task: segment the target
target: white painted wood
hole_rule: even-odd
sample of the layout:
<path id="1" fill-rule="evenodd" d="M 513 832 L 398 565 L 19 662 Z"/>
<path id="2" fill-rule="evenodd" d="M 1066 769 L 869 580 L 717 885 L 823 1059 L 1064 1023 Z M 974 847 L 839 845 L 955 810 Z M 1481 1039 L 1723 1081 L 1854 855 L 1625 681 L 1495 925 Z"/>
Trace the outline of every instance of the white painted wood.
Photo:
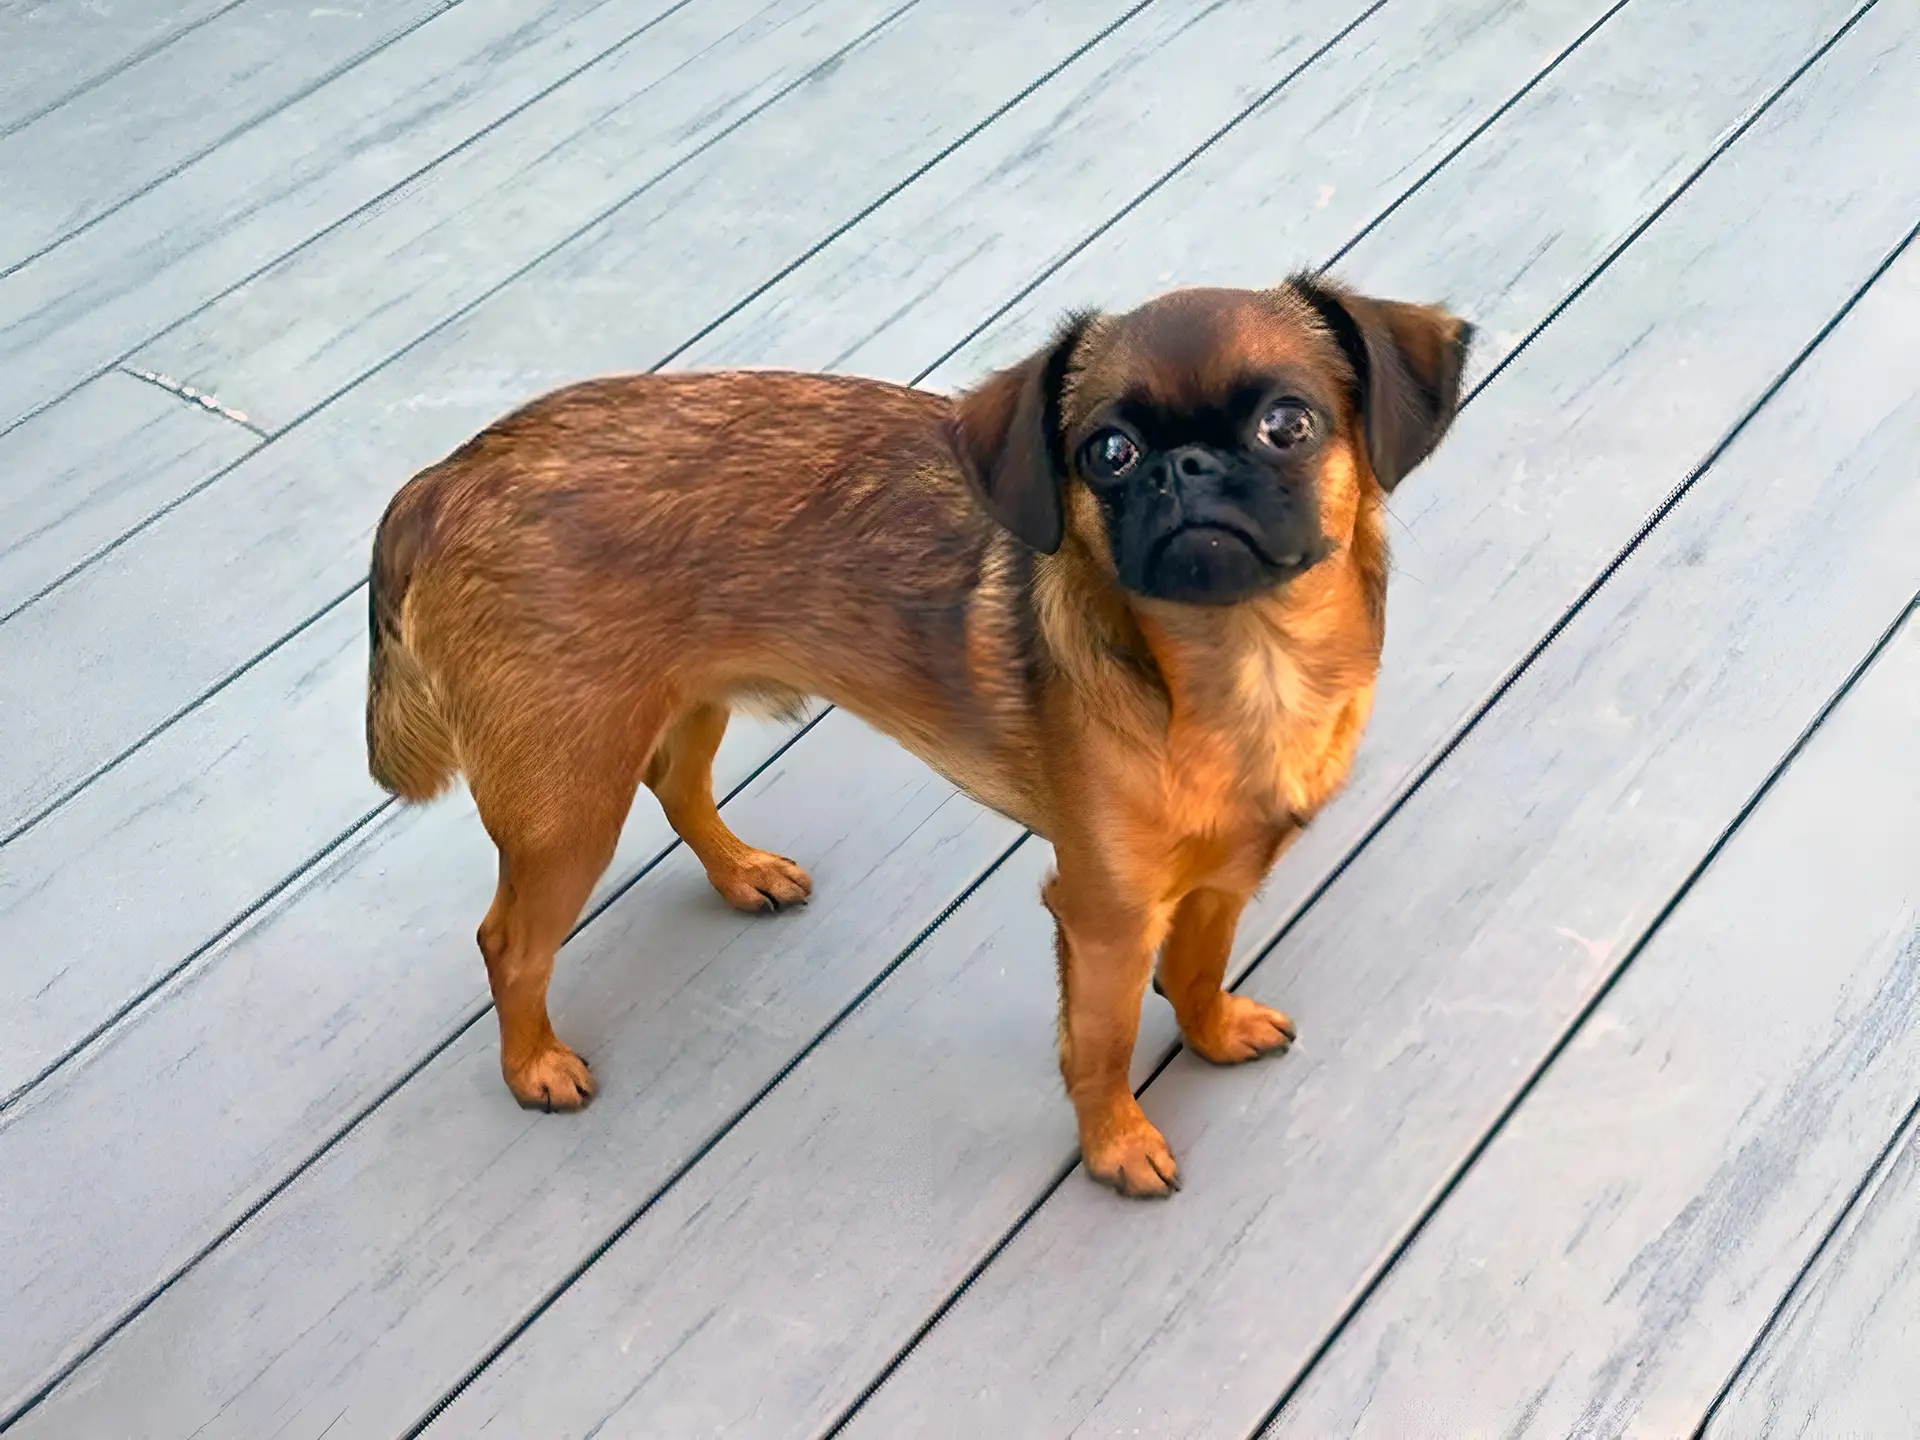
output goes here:
<path id="1" fill-rule="evenodd" d="M 653 236 L 620 285 L 655 291 L 659 304 L 648 315 L 620 313 L 601 282 L 548 288 L 550 307 L 531 319 L 508 303 L 484 308 L 415 347 L 325 412 L 238 466 L 0 630 L 0 670 L 18 666 L 44 677 L 9 721 L 20 737 L 0 759 L 0 833 L 31 815 L 363 577 L 370 534 L 387 499 L 403 479 L 536 391 L 547 376 L 617 369 L 593 344 L 615 325 L 621 350 L 644 361 L 697 329 L 876 193 L 961 134 L 1020 82 L 1008 73 L 1011 56 L 1032 76 L 1119 12 L 1118 0 L 1077 0 L 1065 5 L 996 0 L 1007 12 L 990 30 L 976 6 L 961 12 L 913 9 L 819 81 L 730 135 L 643 197 Z M 597 229 L 545 268 L 550 275 L 591 256 L 615 232 Z M 828 0 L 835 17 L 877 0 Z M 208 386 L 252 415 L 259 409 L 241 395 Z M 955 69 L 956 43 L 968 38 L 966 66 Z M 716 248 L 719 232 L 733 232 L 736 243 Z M 450 228 L 468 233 L 471 215 Z"/>
<path id="2" fill-rule="evenodd" d="M 1920 771 L 1920 623 L 1909 623 L 1828 720 L 1589 1019 L 1281 1414 L 1274 1436 L 1689 1434 L 1920 1093 Z M 1920 368 L 1920 347 L 1885 326 L 1877 337 L 1836 336 L 1852 364 L 1833 363 L 1823 403 L 1845 384 L 1887 391 L 1869 372 L 1888 364 Z M 1858 496 L 1858 462 L 1872 452 L 1883 476 L 1897 476 L 1920 433 L 1920 399 L 1908 382 L 1883 427 L 1870 433 L 1838 477 Z M 1821 1433 L 1897 1435 L 1910 1430 L 1916 1393 L 1909 1346 L 1877 1391 L 1905 1394 L 1908 1425 L 1844 1423 L 1822 1405 Z M 1790 456 L 1802 463 L 1827 451 L 1826 419 L 1857 433 L 1858 409 L 1804 411 Z M 1857 1323 L 1799 1337 L 1794 1353 L 1862 1360 Z M 1820 578 L 1786 576 L 1780 588 L 1800 607 L 1825 608 Z M 1911 337 L 1920 318 L 1920 254 L 1896 318 Z M 1900 533 L 1920 552 L 1920 508 L 1910 506 Z M 1646 626 L 1643 648 L 1665 640 Z"/>
<path id="3" fill-rule="evenodd" d="M 42 406 L 368 205 L 404 203 L 382 197 L 451 159 L 468 167 L 468 192 L 507 180 L 560 138 L 589 136 L 628 105 L 650 106 L 659 128 L 622 127 L 624 161 L 641 172 L 687 153 L 703 136 L 688 132 L 708 108 L 790 82 L 853 34 L 819 12 L 825 35 L 783 29 L 798 0 L 652 0 L 632 5 L 613 0 L 465 0 L 156 185 L 0 283 L 0 426 Z M 291 323 L 312 323 L 313 294 Z M 495 242 L 510 249 L 520 240 L 503 234 Z"/>
<path id="4" fill-rule="evenodd" d="M 551 1117 L 521 1112 L 503 1086 L 482 968 L 470 936 L 494 888 L 490 844 L 465 803 L 409 812 L 366 833 L 74 1068 L 0 1121 L 0 1329 L 15 1339 L 0 1354 L 0 1415 L 8 1414 L 122 1313 L 250 1210 L 276 1181 L 476 1015 L 472 1030 L 402 1091 L 428 1100 L 428 1114 L 388 1103 L 370 1121 L 373 1151 L 352 1151 L 329 1211 L 337 1228 L 325 1274 L 353 1285 L 387 1283 L 348 1261 L 380 1236 L 415 1232 L 423 1260 L 466 1234 L 486 1199 L 455 1177 L 485 1170 L 497 1207 L 483 1226 L 488 1250 L 521 1256 L 519 1288 L 535 1296 L 577 1253 L 570 1216 L 586 1203 L 617 1213 L 642 1199 L 758 1089 L 1019 832 L 958 799 L 946 783 L 845 715 L 830 715 L 727 808 L 741 834 L 807 862 L 818 886 L 811 906 L 783 917 L 744 916 L 723 904 L 692 857 L 679 848 L 562 950 L 552 999 L 556 1024 L 594 1064 L 602 1095 L 582 1116 Z M 433 1295 L 441 1325 L 482 1345 L 495 1322 L 457 1285 Z M 143 1433 L 160 1433 L 166 1396 L 152 1389 L 102 1423 L 112 1432 L 140 1416 Z M 592 1154 L 592 1201 L 574 1182 L 568 1156 Z M 320 1433 L 339 1411 L 337 1399 L 290 1433 Z M 371 1384 L 353 1397 L 376 1413 L 397 1402 Z M 457 1227 L 442 1243 L 415 1229 L 438 1216 Z M 74 1433 L 58 1418 L 32 1420 L 22 1433 Z M 229 1412 L 235 1435 L 257 1435 L 260 1424 Z M 381 1174 L 408 1182 L 376 1199 Z M 209 1123 L 181 1125 L 201 1105 Z M 540 1196 L 540 1176 L 564 1177 Z M 389 1383 L 418 1386 L 404 1368 Z M 217 1417 L 203 1411 L 181 1433 Z"/>
<path id="5" fill-rule="evenodd" d="M 0 206 L 0 276 L 175 170 L 211 152 L 219 145 L 447 8 L 455 0 L 389 0 L 377 5 L 315 5 L 312 0 L 248 0 L 0 139 L 0 175 L 5 175 L 7 204 Z"/>
<path id="6" fill-rule="evenodd" d="M 1920 1342 L 1920 1280 L 1913 1262 L 1920 1249 L 1920 1128 L 1910 1124 L 1899 1146 L 1824 1251 L 1752 1361 L 1737 1378 L 1705 1433 L 1713 1440 L 1834 1435 L 1906 1435 L 1920 1428 L 1920 1391 L 1912 1361 Z M 1890 773 L 1903 778 L 1911 773 L 1912 720 Z M 1849 834 L 1838 853 L 1852 853 L 1856 839 Z M 1908 967 L 1920 966 L 1920 954 L 1907 955 Z"/>
<path id="7" fill-rule="evenodd" d="M 1246 1433 L 1309 1358 L 1333 1322 L 1622 953 L 1918 581 L 1909 372 L 1779 396 L 1776 415 L 1712 472 L 1242 987 L 1296 1016 L 1302 1039 L 1287 1061 L 1223 1076 L 1183 1057 L 1147 1092 L 1146 1109 L 1168 1133 L 1188 1177 L 1175 1223 L 1074 1182 L 1056 1193 L 878 1395 L 852 1433 L 889 1435 L 910 1415 L 951 1416 L 953 1433 L 1111 1433 L 1123 1425 L 1158 1435 Z M 1920 59 L 1908 16 L 1891 11 L 1846 40 L 1777 127 L 1763 123 L 1490 390 L 1457 439 L 1500 420 L 1516 448 L 1471 502 L 1473 524 L 1445 537 L 1438 505 L 1405 535 L 1461 598 L 1422 654 L 1401 623 L 1386 689 L 1432 701 L 1450 662 L 1478 671 L 1496 611 L 1465 608 L 1483 585 L 1534 614 L 1552 606 L 1540 587 L 1594 573 L 1560 548 L 1603 529 L 1595 509 L 1650 478 L 1656 438 L 1672 454 L 1708 395 L 1765 349 L 1762 314 L 1863 264 L 1873 242 L 1910 225 L 1918 196 L 1906 192 L 1863 233 L 1880 178 L 1843 177 L 1887 137 Z M 1909 407 L 1872 442 L 1858 441 L 1874 404 Z M 1548 412 L 1570 448 L 1544 442 Z M 1439 471 L 1474 460 L 1471 439 Z M 1519 535 L 1541 536 L 1514 567 Z M 1628 645 L 1636 627 L 1665 642 Z M 1910 305 L 1891 329 L 1912 335 Z"/>
<path id="8" fill-rule="evenodd" d="M 260 443 L 258 437 L 230 421 L 124 373 L 112 372 L 83 387 L 67 400 L 0 437 L 0 616 L 6 615 L 189 486 L 238 459 Z"/>
<path id="9" fill-rule="evenodd" d="M 7 0 L 0 4 L 0 53 L 8 57 L 0 74 L 0 134 L 9 132 L 75 95 L 83 93 L 151 53 L 190 34 L 224 10 L 245 0 L 93 0 L 81 6 L 66 0 Z"/>

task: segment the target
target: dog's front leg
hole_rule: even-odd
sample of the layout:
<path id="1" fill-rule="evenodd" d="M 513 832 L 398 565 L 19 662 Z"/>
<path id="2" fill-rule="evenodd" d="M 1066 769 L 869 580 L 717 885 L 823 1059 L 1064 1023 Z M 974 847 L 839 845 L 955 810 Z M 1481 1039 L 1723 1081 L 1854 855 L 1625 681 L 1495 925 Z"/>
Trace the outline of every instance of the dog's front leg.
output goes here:
<path id="1" fill-rule="evenodd" d="M 1171 905 L 1146 905 L 1119 894 L 1107 879 L 1083 872 L 1063 853 L 1060 872 L 1049 881 L 1042 896 L 1056 919 L 1061 996 L 1059 1040 L 1062 1077 L 1076 1113 L 1084 1161 L 1090 1175 L 1129 1196 L 1163 1197 L 1179 1186 L 1177 1167 L 1163 1136 L 1148 1120 L 1131 1090 L 1130 1071 L 1145 991 L 1153 972 L 1154 959 L 1171 917 Z"/>
<path id="2" fill-rule="evenodd" d="M 1159 964 L 1159 987 L 1174 1009 L 1185 1041 L 1198 1055 L 1215 1064 L 1236 1064 L 1288 1048 L 1296 1034 L 1293 1022 L 1282 1012 L 1222 989 L 1238 921 L 1251 894 L 1210 888 L 1192 891 L 1178 904 Z"/>

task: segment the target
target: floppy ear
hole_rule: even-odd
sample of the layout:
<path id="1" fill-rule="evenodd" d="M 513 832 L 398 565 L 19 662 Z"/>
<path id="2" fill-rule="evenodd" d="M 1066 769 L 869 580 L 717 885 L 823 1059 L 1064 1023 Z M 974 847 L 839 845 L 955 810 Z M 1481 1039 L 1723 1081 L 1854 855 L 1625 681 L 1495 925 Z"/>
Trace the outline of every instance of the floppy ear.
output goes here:
<path id="1" fill-rule="evenodd" d="M 1062 433 L 1061 396 L 1074 352 L 1094 316 L 1079 313 L 1065 322 L 1048 347 L 1022 363 L 995 374 L 957 399 L 949 434 L 972 492 L 994 520 L 1033 549 L 1050 554 L 1058 550 L 1064 531 L 1063 487 L 1067 464 Z"/>
<path id="2" fill-rule="evenodd" d="M 1433 452 L 1447 432 L 1458 409 L 1463 368 L 1475 333 L 1474 326 L 1438 307 L 1364 298 L 1317 275 L 1295 276 L 1288 284 L 1317 314 L 1339 344 L 1354 371 L 1371 466 L 1381 487 L 1388 492 Z"/>

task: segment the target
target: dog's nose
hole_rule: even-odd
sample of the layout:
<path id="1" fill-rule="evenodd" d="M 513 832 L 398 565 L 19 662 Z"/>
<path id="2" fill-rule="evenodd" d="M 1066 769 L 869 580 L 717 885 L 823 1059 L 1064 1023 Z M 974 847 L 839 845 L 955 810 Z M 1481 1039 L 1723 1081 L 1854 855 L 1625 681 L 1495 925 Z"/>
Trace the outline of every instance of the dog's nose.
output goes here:
<path id="1" fill-rule="evenodd" d="M 1158 490 L 1171 490 L 1182 484 L 1219 477 L 1224 471 L 1218 456 L 1202 446 L 1182 446 L 1167 452 L 1158 459 L 1149 473 L 1149 478 Z"/>

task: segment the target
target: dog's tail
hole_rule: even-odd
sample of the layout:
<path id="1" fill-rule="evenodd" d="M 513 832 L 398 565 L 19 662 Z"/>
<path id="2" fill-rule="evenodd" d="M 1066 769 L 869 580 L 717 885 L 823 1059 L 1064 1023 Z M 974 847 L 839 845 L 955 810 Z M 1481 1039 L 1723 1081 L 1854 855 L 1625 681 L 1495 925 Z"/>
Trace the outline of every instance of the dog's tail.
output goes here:
<path id="1" fill-rule="evenodd" d="M 454 735 L 434 698 L 425 669 L 402 637 L 402 611 L 415 560 L 424 537 L 425 520 L 404 489 L 389 507 L 376 532 L 369 577 L 370 653 L 366 729 L 370 775 L 388 792 L 408 801 L 426 801 L 441 793 L 460 768 Z"/>

